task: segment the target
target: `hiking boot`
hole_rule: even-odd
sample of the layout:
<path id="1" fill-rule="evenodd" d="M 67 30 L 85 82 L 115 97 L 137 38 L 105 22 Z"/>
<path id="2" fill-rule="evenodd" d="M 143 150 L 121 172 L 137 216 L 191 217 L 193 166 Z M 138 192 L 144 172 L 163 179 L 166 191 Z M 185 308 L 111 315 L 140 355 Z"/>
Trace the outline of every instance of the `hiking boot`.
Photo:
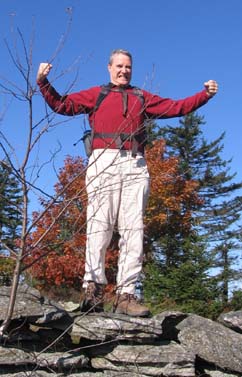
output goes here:
<path id="1" fill-rule="evenodd" d="M 149 309 L 140 303 L 136 297 L 132 294 L 125 293 L 123 294 L 118 294 L 114 304 L 114 313 L 119 314 L 125 314 L 134 317 L 146 317 L 150 315 L 150 313 Z"/>
<path id="2" fill-rule="evenodd" d="M 80 307 L 81 312 L 103 312 L 104 286 L 93 281 L 90 281 L 85 289 L 84 296 L 83 300 L 81 300 Z"/>

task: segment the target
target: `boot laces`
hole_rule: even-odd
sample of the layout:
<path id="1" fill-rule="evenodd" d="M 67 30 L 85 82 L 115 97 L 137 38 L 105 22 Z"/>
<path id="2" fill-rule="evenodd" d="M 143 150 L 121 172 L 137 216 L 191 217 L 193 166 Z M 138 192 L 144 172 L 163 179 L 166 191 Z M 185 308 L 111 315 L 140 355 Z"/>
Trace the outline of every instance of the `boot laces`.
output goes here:
<path id="1" fill-rule="evenodd" d="M 98 284 L 94 282 L 89 282 L 87 287 L 86 290 L 86 298 L 90 301 L 95 302 L 93 303 L 102 301 L 103 297 L 103 288 L 101 284 Z"/>
<path id="2" fill-rule="evenodd" d="M 121 295 L 122 302 L 124 300 L 126 300 L 131 303 L 133 302 L 137 304 L 139 304 L 139 301 L 137 297 L 133 294 L 127 293 L 125 293 Z"/>

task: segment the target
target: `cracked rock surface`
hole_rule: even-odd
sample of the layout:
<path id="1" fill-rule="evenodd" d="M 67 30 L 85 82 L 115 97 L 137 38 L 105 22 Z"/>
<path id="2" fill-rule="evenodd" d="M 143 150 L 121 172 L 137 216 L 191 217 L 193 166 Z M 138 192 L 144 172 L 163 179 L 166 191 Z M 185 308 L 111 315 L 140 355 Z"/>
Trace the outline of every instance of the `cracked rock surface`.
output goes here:
<path id="1" fill-rule="evenodd" d="M 79 312 L 79 307 L 74 303 L 57 303 L 42 297 L 38 291 L 27 286 L 19 286 L 16 303 L 8 332 L 7 337 L 2 339 L 0 346 L 0 376 L 11 377 L 49 377 L 53 376 L 86 377 L 135 377 L 141 376 L 194 377 L 198 376 L 215 377 L 242 377 L 242 311 L 232 312 L 221 315 L 216 322 L 196 315 L 169 311 L 162 312 L 151 318 L 133 318 L 123 315 L 118 315 L 111 313 L 85 314 Z M 10 291 L 10 287 L 1 287 L 0 298 L 0 324 L 5 319 Z"/>

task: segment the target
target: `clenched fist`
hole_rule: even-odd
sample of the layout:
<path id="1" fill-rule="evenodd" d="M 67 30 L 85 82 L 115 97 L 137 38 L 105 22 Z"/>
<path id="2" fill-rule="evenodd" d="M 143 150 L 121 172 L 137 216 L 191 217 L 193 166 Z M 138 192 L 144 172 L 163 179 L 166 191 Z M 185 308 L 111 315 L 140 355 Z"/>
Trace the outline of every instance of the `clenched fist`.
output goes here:
<path id="1" fill-rule="evenodd" d="M 210 80 L 206 82 L 205 81 L 204 86 L 205 88 L 208 96 L 211 97 L 215 95 L 217 93 L 218 89 L 218 85 L 216 81 L 214 80 Z"/>
<path id="2" fill-rule="evenodd" d="M 49 73 L 52 68 L 52 64 L 48 63 L 40 63 L 39 68 L 37 74 L 37 81 L 42 81 L 47 77 Z"/>

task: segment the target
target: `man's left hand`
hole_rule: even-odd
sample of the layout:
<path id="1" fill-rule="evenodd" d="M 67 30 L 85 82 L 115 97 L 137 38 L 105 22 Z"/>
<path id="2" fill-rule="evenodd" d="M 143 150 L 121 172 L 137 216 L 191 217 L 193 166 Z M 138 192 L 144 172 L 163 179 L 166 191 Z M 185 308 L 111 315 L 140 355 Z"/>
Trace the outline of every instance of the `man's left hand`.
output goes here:
<path id="1" fill-rule="evenodd" d="M 214 80 L 210 80 L 206 82 L 205 81 L 204 86 L 206 90 L 207 95 L 210 97 L 214 96 L 217 93 L 218 89 L 218 85 L 216 81 Z"/>

